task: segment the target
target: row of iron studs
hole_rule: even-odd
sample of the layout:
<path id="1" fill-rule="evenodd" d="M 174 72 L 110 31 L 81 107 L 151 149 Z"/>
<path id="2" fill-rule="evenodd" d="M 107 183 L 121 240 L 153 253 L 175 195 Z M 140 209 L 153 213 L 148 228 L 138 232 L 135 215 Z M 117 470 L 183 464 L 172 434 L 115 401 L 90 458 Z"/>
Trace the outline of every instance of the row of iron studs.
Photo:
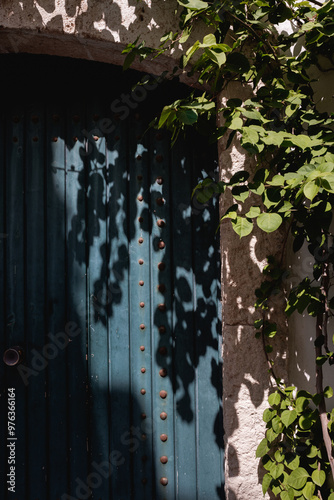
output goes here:
<path id="1" fill-rule="evenodd" d="M 160 477 L 160 483 L 165 487 L 168 483 L 168 477 Z M 160 456 L 160 462 L 163 464 L 167 464 L 169 458 L 165 455 Z M 162 377 L 166 377 L 167 373 L 166 367 L 159 370 L 159 375 Z M 164 205 L 165 201 L 162 197 L 156 199 L 156 204 L 160 206 Z M 163 228 L 166 222 L 162 219 L 158 219 L 157 224 L 159 228 Z M 161 399 L 166 399 L 168 391 L 162 390 L 159 393 Z M 166 442 L 168 438 L 168 434 L 162 433 L 160 437 L 161 442 Z M 166 307 L 165 303 L 160 303 L 158 309 L 162 312 L 166 312 Z M 158 284 L 158 290 L 163 294 L 166 288 L 164 284 Z M 160 347 L 159 352 L 162 355 L 167 355 L 167 347 Z M 158 244 L 158 248 L 161 250 L 165 248 L 165 242 L 161 239 Z M 159 333 L 163 335 L 166 331 L 166 327 L 162 324 L 159 328 Z M 163 262 L 159 262 L 158 266 L 158 270 L 161 271 L 165 270 L 165 265 Z M 167 413 L 163 411 L 160 415 L 161 420 L 166 420 L 167 416 Z M 159 177 L 155 180 L 159 185 L 163 185 L 163 179 Z M 140 193 L 137 198 L 139 202 L 143 202 L 143 197 Z M 144 332 L 145 328 L 145 324 L 141 323 L 139 327 Z M 139 237 L 138 242 L 141 245 L 144 241 L 143 237 Z M 143 396 L 147 393 L 144 387 L 140 391 Z M 145 304 L 142 300 L 139 304 L 140 308 L 144 308 Z M 146 368 L 142 366 L 141 371 L 142 374 L 146 373 Z M 145 350 L 145 346 L 141 344 L 140 349 L 143 353 Z M 142 175 L 138 175 L 136 180 L 142 181 Z M 143 221 L 143 217 L 141 216 L 137 219 L 141 224 Z M 143 265 L 144 263 L 143 259 L 138 260 L 139 265 Z M 139 286 L 144 286 L 144 281 L 140 279 Z M 146 414 L 142 412 L 141 418 L 146 419 Z M 144 477 L 141 482 L 144 484 L 148 481 Z M 156 158 L 159 163 L 162 159 L 160 156 Z M 145 456 L 141 459 L 146 460 Z"/>

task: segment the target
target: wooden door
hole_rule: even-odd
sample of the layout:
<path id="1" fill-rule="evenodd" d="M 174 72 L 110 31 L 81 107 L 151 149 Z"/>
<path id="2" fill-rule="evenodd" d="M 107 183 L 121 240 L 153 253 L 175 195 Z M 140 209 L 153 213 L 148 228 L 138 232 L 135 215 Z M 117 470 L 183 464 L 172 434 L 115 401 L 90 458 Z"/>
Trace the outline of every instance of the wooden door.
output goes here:
<path id="1" fill-rule="evenodd" d="M 15 500 L 148 499 L 210 500 L 223 498 L 223 430 L 221 414 L 221 357 L 219 307 L 219 279 L 218 198 L 206 205 L 191 199 L 192 188 L 206 175 L 218 175 L 215 155 L 199 135 L 178 142 L 172 150 L 167 133 L 146 128 L 150 117 L 158 111 L 163 97 L 174 88 L 167 84 L 132 92 L 132 85 L 139 75 L 108 66 L 61 59 L 21 56 L 2 56 L 8 79 L 6 96 L 2 96 L 0 128 L 0 284 L 1 351 L 7 358 L 1 364 L 1 498 Z M 21 353 L 23 362 L 14 364 Z"/>

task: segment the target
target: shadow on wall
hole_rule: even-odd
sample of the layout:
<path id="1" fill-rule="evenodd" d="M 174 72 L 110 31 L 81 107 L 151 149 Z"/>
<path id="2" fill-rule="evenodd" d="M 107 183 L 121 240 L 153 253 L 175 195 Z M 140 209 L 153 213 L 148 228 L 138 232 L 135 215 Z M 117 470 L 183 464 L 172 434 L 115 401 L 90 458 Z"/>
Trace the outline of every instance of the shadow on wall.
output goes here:
<path id="1" fill-rule="evenodd" d="M 259 315 L 254 309 L 255 297 L 255 289 L 260 286 L 262 278 L 261 271 L 268 255 L 280 257 L 282 249 L 283 234 L 270 235 L 270 240 L 256 230 L 250 235 L 241 239 L 234 232 L 229 221 L 224 221 L 221 227 L 223 306 L 224 327 L 223 325 L 224 348 L 223 380 L 229 380 L 229 384 L 225 384 L 223 401 L 225 440 L 226 447 L 227 479 L 226 490 L 228 499 L 247 498 L 252 487 L 251 495 L 261 495 L 261 484 L 264 471 L 259 468 L 255 454 L 258 444 L 263 438 L 265 425 L 262 420 L 262 412 L 265 408 L 267 392 L 271 385 L 268 370 L 267 360 L 262 341 L 255 338 L 254 321 Z M 253 161 L 245 156 L 245 152 L 235 140 L 227 151 L 222 144 L 220 161 L 224 168 L 223 172 L 224 180 L 228 179 L 236 172 L 236 168 L 254 172 Z M 274 350 L 271 356 L 275 361 L 275 369 L 279 376 L 286 378 L 286 360 L 280 354 L 285 352 L 286 326 L 279 313 L 282 296 L 277 295 L 272 320 L 277 322 L 281 335 L 274 341 Z M 225 213 L 226 209 L 232 204 L 232 199 L 225 198 L 222 202 L 221 212 Z M 234 97 L 236 90 L 234 87 L 234 94 L 225 97 Z M 250 207 L 244 206 L 245 214 Z"/>
<path id="2" fill-rule="evenodd" d="M 174 11 L 171 7 L 171 1 L 153 0 L 150 6 L 146 3 L 133 0 L 114 2 L 105 1 L 95 2 L 91 0 L 67 0 L 60 7 L 55 0 L 43 0 L 33 1 L 22 0 L 24 1 L 4 2 L 2 8 L 5 16 L 10 16 L 12 23 L 18 22 L 22 19 L 32 19 L 35 29 L 43 31 L 73 33 L 84 36 L 96 32 L 97 37 L 107 41 L 112 41 L 124 43 L 132 42 L 140 35 L 149 43 L 150 39 L 157 41 L 167 31 L 173 28 L 175 21 Z M 175 9 L 177 5 L 175 0 Z"/>
<path id="3" fill-rule="evenodd" d="M 222 440 L 220 334 L 217 281 L 219 266 L 218 244 L 213 238 L 217 223 L 209 206 L 190 206 L 191 190 L 211 160 L 202 143 L 197 148 L 194 140 L 181 143 L 171 153 L 162 133 L 145 132 L 147 122 L 156 114 L 167 91 L 173 100 L 173 87 L 167 82 L 134 93 L 130 88 L 138 79 L 138 73 L 128 72 L 124 77 L 121 70 L 90 63 L 89 69 L 76 61 L 18 56 L 1 56 L 6 69 L 8 90 L 2 111 L 7 107 L 2 153 L 6 166 L 1 172 L 0 198 L 2 202 L 1 222 L 7 245 L 0 248 L 1 271 L 5 277 L 0 288 L 5 347 L 24 344 L 27 358 L 19 371 L 0 368 L 5 388 L 15 386 L 17 401 L 17 428 L 22 430 L 17 443 L 17 498 L 61 500 L 123 498 L 179 498 L 193 500 L 195 492 L 199 500 L 224 498 L 222 482 Z M 3 498 L 11 498 L 3 480 Z M 6 462 L 5 450 L 2 446 L 1 465 Z M 170 164 L 179 166 L 179 173 L 168 168 Z M 44 9 L 51 9 L 53 2 L 44 2 Z M 191 173 L 191 165 L 196 163 L 201 167 Z M 6 390 L 2 389 L 2 402 L 6 399 Z M 212 159 L 212 176 L 217 165 Z M 2 403 L 3 420 L 6 409 Z"/>

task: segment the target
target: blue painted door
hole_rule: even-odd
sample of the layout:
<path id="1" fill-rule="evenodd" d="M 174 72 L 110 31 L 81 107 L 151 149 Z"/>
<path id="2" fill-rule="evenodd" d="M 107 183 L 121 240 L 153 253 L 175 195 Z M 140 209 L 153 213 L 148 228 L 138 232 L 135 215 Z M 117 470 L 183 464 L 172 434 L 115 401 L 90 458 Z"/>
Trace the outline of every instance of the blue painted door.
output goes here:
<path id="1" fill-rule="evenodd" d="M 0 286 L 1 351 L 6 356 L 0 367 L 1 387 L 1 498 L 8 500 L 71 500 L 75 499 L 114 500 L 211 500 L 223 498 L 223 430 L 221 414 L 221 376 L 219 302 L 218 199 L 207 205 L 191 200 L 192 189 L 207 173 L 218 175 L 215 154 L 198 135 L 179 140 L 172 150 L 167 133 L 147 128 L 148 122 L 161 108 L 162 99 L 169 93 L 172 102 L 173 85 L 167 84 L 153 85 L 131 90 L 139 75 L 98 64 L 27 56 L 2 56 L 2 63 L 7 75 L 7 91 L 2 97 L 0 127 Z"/>

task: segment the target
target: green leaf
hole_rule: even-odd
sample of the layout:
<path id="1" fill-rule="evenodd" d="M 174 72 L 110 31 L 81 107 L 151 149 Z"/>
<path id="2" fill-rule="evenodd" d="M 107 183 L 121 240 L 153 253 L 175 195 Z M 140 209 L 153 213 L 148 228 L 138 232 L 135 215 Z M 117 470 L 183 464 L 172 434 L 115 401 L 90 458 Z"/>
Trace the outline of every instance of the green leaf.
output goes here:
<path id="1" fill-rule="evenodd" d="M 259 140 L 259 136 L 257 132 L 250 127 L 244 127 L 242 133 L 242 143 L 249 143 L 253 145 L 257 144 Z"/>
<path id="2" fill-rule="evenodd" d="M 259 444 L 256 451 L 256 458 L 260 458 L 264 456 L 269 450 L 268 443 L 266 438 L 264 438 Z"/>
<path id="3" fill-rule="evenodd" d="M 308 481 L 304 487 L 302 491 L 303 494 L 306 499 L 307 500 L 311 500 L 313 496 L 315 489 L 315 484 L 311 483 L 313 482 Z"/>
<path id="4" fill-rule="evenodd" d="M 271 422 L 272 423 L 272 427 L 275 433 L 281 433 L 283 428 L 283 425 L 281 420 L 280 417 L 277 416 L 273 418 Z"/>
<path id="5" fill-rule="evenodd" d="M 226 61 L 226 56 L 225 52 L 215 49 L 208 50 L 207 48 L 206 53 L 212 61 L 214 61 L 220 68 Z"/>
<path id="6" fill-rule="evenodd" d="M 274 392 L 268 397 L 268 401 L 270 405 L 270 406 L 274 406 L 279 404 L 281 400 L 281 397 L 279 393 L 278 392 Z"/>
<path id="7" fill-rule="evenodd" d="M 243 217 L 237 216 L 236 220 L 232 220 L 232 225 L 234 230 L 240 237 L 240 238 L 244 237 L 248 235 L 252 232 L 253 228 L 253 223 L 248 221 L 247 219 Z"/>
<path id="8" fill-rule="evenodd" d="M 263 415 L 263 421 L 267 423 L 268 422 L 275 416 L 275 412 L 271 409 L 268 408 L 264 410 Z"/>
<path id="9" fill-rule="evenodd" d="M 272 428 L 268 428 L 266 432 L 266 437 L 269 443 L 272 443 L 278 437 L 279 433 L 276 433 Z"/>
<path id="10" fill-rule="evenodd" d="M 234 130 L 241 129 L 243 126 L 243 120 L 239 117 L 234 117 L 231 122 L 228 126 L 229 129 Z"/>
<path id="11" fill-rule="evenodd" d="M 298 469 L 293 470 L 288 479 L 288 484 L 293 488 L 298 489 L 302 489 L 305 485 L 307 481 L 308 478 L 310 477 L 308 473 L 304 468 L 300 467 L 296 468 Z"/>
<path id="12" fill-rule="evenodd" d="M 332 387 L 328 386 L 326 386 L 324 390 L 324 397 L 327 398 L 331 398 L 333 395 L 333 391 Z"/>
<path id="13" fill-rule="evenodd" d="M 312 474 L 312 479 L 315 484 L 321 487 L 324 483 L 326 479 L 326 475 L 324 471 L 322 470 L 317 470 L 314 470 Z"/>
<path id="14" fill-rule="evenodd" d="M 283 500 L 293 500 L 294 498 L 294 493 L 292 489 L 290 488 L 286 489 L 288 490 L 283 490 L 280 495 L 280 499 Z"/>
<path id="15" fill-rule="evenodd" d="M 247 213 L 246 212 L 246 217 L 251 218 L 255 218 L 259 216 L 261 212 L 260 207 L 254 206 L 253 205 Z M 258 328 L 258 326 L 255 327 Z"/>
<path id="16" fill-rule="evenodd" d="M 296 409 L 297 413 L 301 413 L 307 408 L 309 403 L 307 398 L 303 397 L 297 397 L 296 402 Z"/>
<path id="17" fill-rule="evenodd" d="M 208 3 L 200 0 L 178 0 L 178 3 L 182 6 L 188 8 L 186 9 L 194 10 L 198 10 L 205 9 L 208 7 Z"/>
<path id="18" fill-rule="evenodd" d="M 200 44 L 201 49 L 202 48 L 209 47 L 216 44 L 217 43 L 216 38 L 214 34 L 209 34 L 205 36 L 204 36 L 202 44 Z"/>
<path id="19" fill-rule="evenodd" d="M 297 416 L 297 412 L 294 408 L 293 410 L 287 410 L 283 411 L 281 415 L 281 419 L 284 425 L 287 427 L 293 423 L 296 420 Z"/>
<path id="20" fill-rule="evenodd" d="M 272 476 L 270 474 L 266 473 L 263 477 L 262 484 L 262 490 L 264 496 L 270 486 L 272 480 Z"/>
<path id="21" fill-rule="evenodd" d="M 314 182 L 311 181 L 306 183 L 303 189 L 305 197 L 311 200 L 312 201 L 314 197 L 318 194 L 319 190 L 319 186 Z"/>
<path id="22" fill-rule="evenodd" d="M 269 471 L 274 479 L 276 479 L 280 477 L 283 474 L 284 470 L 284 465 L 281 463 L 277 464 Z"/>
<path id="23" fill-rule="evenodd" d="M 177 112 L 177 115 L 178 119 L 186 125 L 191 125 L 196 122 L 197 122 L 198 116 L 197 112 L 193 109 L 184 109 L 180 108 Z"/>
<path id="24" fill-rule="evenodd" d="M 257 219 L 257 224 L 259 228 L 268 233 L 270 233 L 278 229 L 282 222 L 282 218 L 279 214 L 275 213 L 262 213 Z"/>

